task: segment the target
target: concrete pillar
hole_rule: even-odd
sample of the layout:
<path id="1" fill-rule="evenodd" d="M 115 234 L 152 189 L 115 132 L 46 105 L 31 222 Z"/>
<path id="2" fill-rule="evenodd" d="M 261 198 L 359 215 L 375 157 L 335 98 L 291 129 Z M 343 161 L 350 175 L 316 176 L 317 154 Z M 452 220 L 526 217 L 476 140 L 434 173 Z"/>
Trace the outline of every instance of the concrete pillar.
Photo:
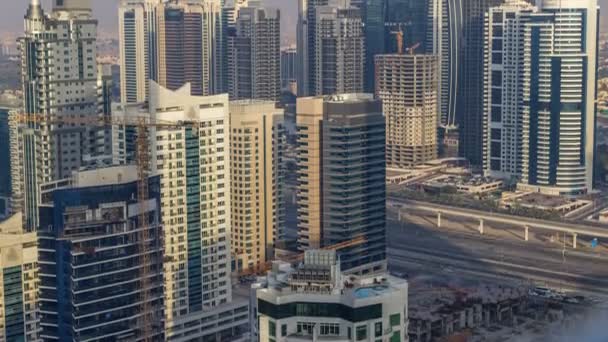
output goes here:
<path id="1" fill-rule="evenodd" d="M 525 241 L 529 241 L 529 227 L 527 226 L 525 226 Z"/>
<path id="2" fill-rule="evenodd" d="M 577 247 L 577 233 L 573 233 L 572 235 L 573 239 L 573 249 L 576 249 Z"/>
<path id="3" fill-rule="evenodd" d="M 479 230 L 480 234 L 484 235 L 484 221 L 483 219 L 479 219 Z"/>
<path id="4" fill-rule="evenodd" d="M 437 227 L 440 228 L 441 226 L 442 215 L 441 212 L 437 212 Z"/>

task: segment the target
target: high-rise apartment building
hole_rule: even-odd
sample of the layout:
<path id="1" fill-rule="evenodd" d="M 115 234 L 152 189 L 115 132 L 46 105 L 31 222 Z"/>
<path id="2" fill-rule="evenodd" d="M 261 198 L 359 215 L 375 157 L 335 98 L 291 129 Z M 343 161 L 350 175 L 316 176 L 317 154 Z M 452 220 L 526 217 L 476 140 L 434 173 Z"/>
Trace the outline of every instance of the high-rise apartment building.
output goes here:
<path id="1" fill-rule="evenodd" d="M 523 61 L 524 37 L 525 28 L 536 8 L 523 1 L 513 1 L 508 4 L 491 8 L 487 13 L 485 21 L 484 74 L 484 130 L 483 161 L 484 173 L 489 176 L 507 179 L 516 179 L 520 177 L 522 170 L 523 88 L 524 84 L 523 71 L 525 66 Z"/>
<path id="2" fill-rule="evenodd" d="M 179 89 L 186 83 L 191 83 L 192 95 L 206 95 L 215 94 L 223 91 L 223 56 L 222 17 L 221 5 L 218 0 L 212 1 L 186 1 L 168 2 L 160 5 L 158 24 L 158 66 L 159 70 L 158 83 L 169 89 L 175 90 Z"/>
<path id="3" fill-rule="evenodd" d="M 194 338 L 215 338 L 237 335 L 246 320 L 234 318 L 238 310 L 247 312 L 247 304 L 233 301 L 231 281 L 231 228 L 230 133 L 228 94 L 203 97 L 191 95 L 190 84 L 173 92 L 151 81 L 150 88 L 149 114 L 152 120 L 176 124 L 158 128 L 149 134 L 152 140 L 151 149 L 152 172 L 160 175 L 160 184 L 163 194 L 160 204 L 164 237 L 165 320 L 166 338 L 171 341 L 184 341 Z"/>
<path id="4" fill-rule="evenodd" d="M 375 91 L 375 70 L 374 59 L 376 55 L 384 54 L 387 53 L 385 46 L 384 36 L 386 31 L 385 23 L 386 21 L 386 13 L 387 7 L 386 0 L 366 0 L 365 6 L 366 10 L 365 21 L 365 41 L 366 47 L 364 88 L 365 92 L 371 93 Z"/>
<path id="5" fill-rule="evenodd" d="M 500 5 L 504 0 L 463 0 L 456 4 L 461 6 L 462 20 L 462 41 L 458 65 L 458 74 L 456 114 L 459 128 L 459 156 L 466 158 L 475 167 L 481 167 L 483 162 L 483 120 L 484 114 L 483 99 L 484 71 L 483 66 L 484 42 L 484 20 L 485 14 L 489 8 Z"/>
<path id="6" fill-rule="evenodd" d="M 11 124 L 9 120 L 9 112 L 12 110 L 8 108 L 0 108 L 0 141 L 4 142 L 0 146 L 0 165 L 4 165 L 0 172 L 0 220 L 7 218 L 12 211 L 11 198 L 13 194 L 12 189 L 12 182 L 13 184 L 12 175 L 13 169 L 11 166 L 11 146 L 10 142 Z"/>
<path id="7" fill-rule="evenodd" d="M 280 40 L 280 11 L 276 9 L 250 6 L 239 9 L 234 29 L 229 38 L 229 46 L 228 55 L 230 70 L 228 80 L 230 99 L 253 99 L 275 101 L 279 101 L 281 93 L 281 68 L 280 63 L 281 59 Z"/>
<path id="8" fill-rule="evenodd" d="M 13 154 L 22 160 L 17 163 L 22 168 L 24 176 L 14 191 L 24 195 L 24 199 L 20 199 L 25 216 L 25 223 L 28 230 L 34 230 L 38 225 L 38 214 L 39 188 L 41 184 L 69 177 L 72 171 L 77 170 L 93 158 L 98 157 L 98 152 L 106 150 L 103 137 L 105 129 L 83 124 L 79 125 L 58 123 L 61 119 L 88 118 L 101 117 L 108 114 L 102 111 L 108 107 L 100 103 L 99 85 L 106 83 L 98 78 L 96 37 L 97 33 L 97 21 L 92 17 L 90 1 L 84 0 L 54 0 L 52 12 L 47 14 L 43 10 L 38 0 L 32 0 L 25 17 L 25 33 L 18 43 L 21 53 L 21 76 L 24 96 L 23 108 L 25 116 L 39 115 L 41 119 L 29 122 L 21 127 L 18 133 L 21 141 L 10 148 L 20 151 Z"/>
<path id="9" fill-rule="evenodd" d="M 298 62 L 297 85 L 298 83 L 298 96 L 310 96 L 315 94 L 315 83 L 316 57 L 316 38 L 315 34 L 316 26 L 316 8 L 322 6 L 328 5 L 331 0 L 298 0 L 297 44 Z"/>
<path id="10" fill-rule="evenodd" d="M 139 103 L 146 101 L 149 80 L 158 80 L 159 67 L 158 63 L 159 23 L 158 23 L 161 0 L 121 0 L 118 13 L 119 25 L 120 59 L 121 103 Z"/>
<path id="11" fill-rule="evenodd" d="M 36 233 L 23 231 L 22 213 L 17 213 L 5 220 L 0 222 L 0 270 L 0 286 L 1 290 L 0 295 L 0 336 L 3 341 L 40 341 L 40 320 L 38 303 L 39 289 L 38 264 L 38 250 Z"/>
<path id="12" fill-rule="evenodd" d="M 599 12 L 596 0 L 543 0 L 539 5 L 540 14 L 533 16 L 533 21 L 524 29 L 523 70 L 524 84 L 523 88 L 522 173 L 521 183 L 528 189 L 563 195 L 583 194 L 593 189 L 596 107 L 597 92 L 596 83 L 598 28 Z"/>
<path id="13" fill-rule="evenodd" d="M 363 22 L 360 9 L 353 7 L 345 7 L 337 5 L 316 7 L 315 30 L 315 60 L 312 72 L 315 84 L 314 95 L 329 95 L 345 93 L 357 93 L 363 91 L 364 83 L 365 51 L 365 37 L 363 29 Z"/>
<path id="14" fill-rule="evenodd" d="M 439 60 L 438 69 L 439 94 L 438 103 L 440 125 L 446 130 L 455 129 L 457 124 L 456 121 L 457 94 L 459 66 L 459 55 L 462 44 L 461 30 L 462 28 L 462 7 L 459 0 L 429 0 L 428 5 L 429 10 L 428 17 L 426 44 L 426 52 L 438 56 Z"/>
<path id="15" fill-rule="evenodd" d="M 282 240 L 285 216 L 282 197 L 284 178 L 282 166 L 283 152 L 285 145 L 284 115 L 282 109 L 276 109 L 274 101 L 242 100 L 230 102 L 230 158 L 231 192 L 232 252 L 237 270 L 254 269 L 273 259 L 275 241 Z"/>
<path id="16" fill-rule="evenodd" d="M 358 272 L 362 270 L 379 269 L 385 266 L 386 249 L 385 236 L 385 122 L 380 101 L 368 94 L 346 94 L 323 97 L 299 98 L 297 104 L 298 154 L 298 187 L 297 191 L 298 211 L 298 242 L 301 250 L 314 249 L 362 237 L 366 239 L 364 244 L 341 250 L 339 254 L 343 271 Z"/>
<path id="17" fill-rule="evenodd" d="M 438 147 L 437 136 L 438 110 L 438 80 L 439 58 L 434 55 L 427 55 L 392 54 L 388 55 L 377 55 L 375 59 L 376 65 L 376 97 L 382 100 L 383 112 L 386 118 L 386 156 L 387 166 L 393 168 L 407 168 L 437 158 Z"/>
<path id="18" fill-rule="evenodd" d="M 595 135 L 595 117 L 597 46 L 597 1 L 557 1 L 547 0 L 534 7 L 523 1 L 512 1 L 507 5 L 491 9 L 486 16 L 485 78 L 484 167 L 486 173 L 495 176 L 520 180 L 519 189 L 558 195 L 578 195 L 588 193 L 593 187 L 593 174 Z"/>
<path id="19" fill-rule="evenodd" d="M 149 197 L 143 207 L 138 204 L 138 174 L 136 166 L 119 166 L 76 172 L 70 180 L 45 184 L 41 209 L 41 227 L 39 231 L 40 285 L 41 337 L 46 341 L 81 341 L 136 340 L 146 332 L 152 340 L 162 340 L 164 332 L 163 320 L 162 248 L 159 177 L 149 177 Z M 145 300 L 152 315 L 146 321 L 141 318 Z M 148 223 L 144 226 L 140 221 L 142 208 Z M 141 241 L 143 234 L 149 238 L 146 242 Z M 141 233 L 140 229 L 148 229 L 146 234 Z M 140 248 L 145 242 L 146 250 Z"/>
<path id="20" fill-rule="evenodd" d="M 289 47 L 281 50 L 281 87 L 284 89 L 289 89 L 295 96 L 297 93 L 297 84 L 297 72 L 298 68 L 297 61 L 297 49 L 294 47 Z"/>
<path id="21" fill-rule="evenodd" d="M 253 312 L 251 329 L 253 339 L 260 342 L 304 340 L 359 341 L 381 341 L 402 342 L 408 340 L 408 283 L 404 280 L 380 274 L 357 276 L 342 274 L 339 261 L 334 251 L 309 250 L 305 252 L 304 262 L 295 269 L 288 264 L 276 262 L 267 277 L 252 285 L 251 297 Z"/>

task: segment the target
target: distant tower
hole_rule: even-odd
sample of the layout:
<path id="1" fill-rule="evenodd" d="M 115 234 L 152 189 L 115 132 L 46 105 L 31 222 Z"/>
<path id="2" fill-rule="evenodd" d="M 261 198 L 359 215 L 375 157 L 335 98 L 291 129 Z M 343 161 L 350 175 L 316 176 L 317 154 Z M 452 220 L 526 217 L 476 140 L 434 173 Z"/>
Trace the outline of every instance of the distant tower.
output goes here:
<path id="1" fill-rule="evenodd" d="M 481 168 L 483 152 L 483 85 L 484 81 L 483 62 L 483 54 L 484 42 L 483 35 L 485 14 L 489 8 L 500 5 L 504 0 L 456 0 L 455 4 L 462 13 L 462 42 L 460 50 L 458 76 L 456 113 L 460 139 L 459 148 L 459 154 L 470 162 L 472 166 Z"/>
<path id="2" fill-rule="evenodd" d="M 185 1 L 167 2 L 162 4 L 159 11 L 158 52 L 158 84 L 173 90 L 177 90 L 187 83 L 191 84 L 192 95 L 209 95 L 223 92 L 223 65 L 222 46 L 223 42 L 222 29 L 222 15 L 221 6 L 218 1 L 193 2 Z"/>
<path id="3" fill-rule="evenodd" d="M 21 76 L 23 88 L 23 108 L 25 115 L 38 114 L 45 118 L 59 120 L 64 117 L 104 117 L 104 109 L 110 106 L 102 103 L 106 98 L 99 98 L 99 85 L 105 83 L 98 78 L 97 55 L 96 44 L 97 22 L 91 15 L 90 1 L 82 0 L 55 0 L 51 14 L 45 14 L 38 0 L 32 0 L 25 17 L 25 33 L 18 43 L 21 54 Z M 33 231 L 38 225 L 39 186 L 44 183 L 66 178 L 92 160 L 98 160 L 99 151 L 105 151 L 104 142 L 103 136 L 104 129 L 81 126 L 71 126 L 53 123 L 45 120 L 34 122 L 19 126 L 19 140 L 10 148 L 24 152 L 14 154 L 23 159 L 16 164 L 21 165 L 24 175 L 14 191 L 25 195 L 19 206 L 24 212 L 26 228 Z"/>
<path id="4" fill-rule="evenodd" d="M 363 92 L 364 84 L 365 50 L 365 36 L 363 30 L 363 21 L 361 15 L 361 10 L 353 7 L 331 6 L 316 7 L 315 30 L 315 45 L 314 68 L 311 72 L 314 82 L 314 95 L 328 95 L 344 93 L 354 93 Z"/>
<path id="5" fill-rule="evenodd" d="M 316 26 L 316 8 L 322 6 L 328 5 L 331 0 L 298 0 L 297 44 L 298 62 L 297 85 L 298 83 L 298 96 L 309 96 L 315 93 L 315 83 L 314 74 L 316 57 L 316 38 L 315 34 Z"/>
<path id="6" fill-rule="evenodd" d="M 280 58 L 280 10 L 258 7 L 246 7 L 239 10 L 233 35 L 229 39 L 230 48 L 228 56 L 230 61 L 231 69 L 229 75 L 229 92 L 231 99 L 251 99 L 279 101 L 281 93 Z"/>
<path id="7" fill-rule="evenodd" d="M 437 158 L 438 145 L 437 138 L 438 90 L 438 56 L 431 55 L 389 54 L 376 56 L 376 96 L 383 102 L 383 112 L 386 118 L 386 153 L 387 167 L 400 168 L 408 168 Z"/>
<path id="8" fill-rule="evenodd" d="M 158 80 L 158 17 L 161 0 L 122 0 L 118 12 L 119 20 L 120 63 L 121 69 L 120 77 L 121 81 L 121 103 L 137 103 L 146 101 L 148 89 L 148 80 Z"/>
<path id="9" fill-rule="evenodd" d="M 522 97 L 524 86 L 524 78 L 523 73 L 525 66 L 523 62 L 524 38 L 524 29 L 537 9 L 525 2 L 511 1 L 510 4 L 491 8 L 486 16 L 484 35 L 486 43 L 484 45 L 484 95 L 483 168 L 486 175 L 498 178 L 511 179 L 517 179 L 521 176 L 522 168 L 522 136 L 523 132 Z"/>
<path id="10" fill-rule="evenodd" d="M 539 6 L 542 16 L 536 17 L 524 30 L 524 53 L 523 58 L 524 72 L 523 105 L 523 139 L 522 186 L 526 189 L 562 195 L 577 195 L 587 193 L 593 189 L 594 154 L 595 149 L 596 95 L 598 24 L 599 12 L 596 0 L 542 0 Z"/>

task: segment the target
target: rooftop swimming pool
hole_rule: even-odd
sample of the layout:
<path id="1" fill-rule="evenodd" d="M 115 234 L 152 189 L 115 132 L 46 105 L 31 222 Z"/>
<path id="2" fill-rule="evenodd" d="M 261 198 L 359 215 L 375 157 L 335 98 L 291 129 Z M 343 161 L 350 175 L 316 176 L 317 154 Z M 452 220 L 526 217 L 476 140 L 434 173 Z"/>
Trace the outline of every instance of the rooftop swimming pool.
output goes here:
<path id="1" fill-rule="evenodd" d="M 359 299 L 367 298 L 377 296 L 388 290 L 388 286 L 376 285 L 377 286 L 366 287 L 360 288 L 355 290 L 355 297 Z"/>

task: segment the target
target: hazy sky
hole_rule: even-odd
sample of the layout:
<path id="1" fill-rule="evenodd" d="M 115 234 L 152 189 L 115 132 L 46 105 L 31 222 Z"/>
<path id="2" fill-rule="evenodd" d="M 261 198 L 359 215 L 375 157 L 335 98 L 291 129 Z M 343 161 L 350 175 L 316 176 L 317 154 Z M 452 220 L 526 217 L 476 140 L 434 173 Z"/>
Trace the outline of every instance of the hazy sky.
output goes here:
<path id="1" fill-rule="evenodd" d="M 23 18 L 27 5 L 30 0 L 0 0 L 0 31 L 13 31 L 21 29 L 23 25 Z M 117 31 L 117 5 L 120 0 L 93 0 L 95 16 L 100 20 L 100 28 L 105 31 Z M 291 36 L 293 36 L 295 31 L 296 9 L 297 0 L 266 0 L 268 5 L 278 7 L 282 10 L 283 24 L 283 30 Z M 604 13 L 608 13 L 608 4 L 608 0 L 599 0 L 601 6 L 607 9 Z M 49 8 L 50 0 L 42 0 L 45 8 Z"/>

